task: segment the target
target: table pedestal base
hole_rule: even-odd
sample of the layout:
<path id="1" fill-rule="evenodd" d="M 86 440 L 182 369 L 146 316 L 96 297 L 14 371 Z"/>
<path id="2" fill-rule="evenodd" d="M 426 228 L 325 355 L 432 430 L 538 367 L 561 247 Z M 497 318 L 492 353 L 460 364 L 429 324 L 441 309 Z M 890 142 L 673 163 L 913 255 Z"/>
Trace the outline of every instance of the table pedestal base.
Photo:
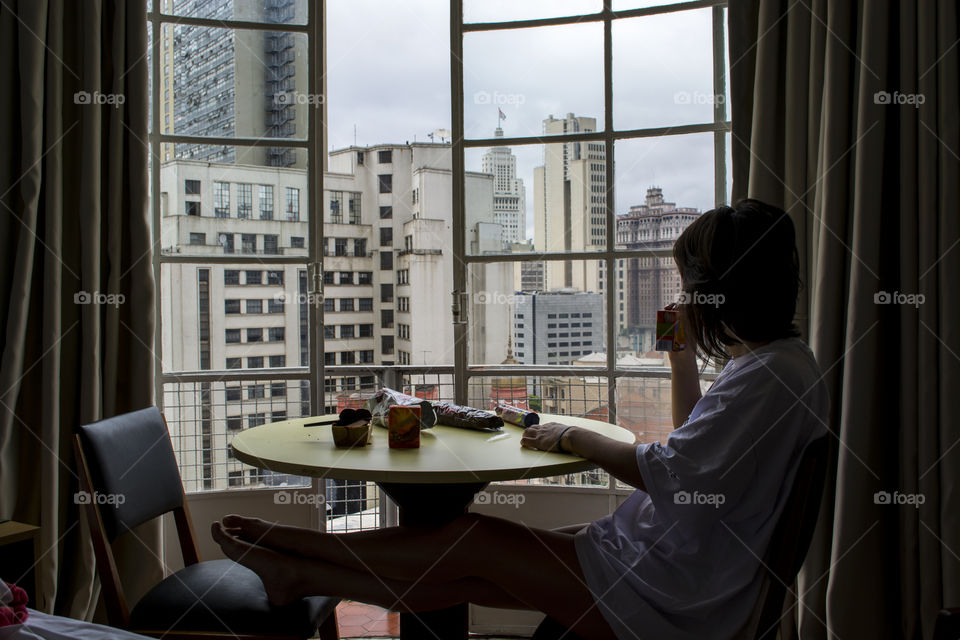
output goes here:
<path id="1" fill-rule="evenodd" d="M 438 525 L 451 521 L 466 512 L 476 493 L 484 489 L 488 483 L 430 484 L 378 483 L 379 487 L 399 506 L 399 521 L 401 526 Z M 400 614 L 400 640 L 465 640 L 468 636 L 468 604 L 464 604 L 444 609 L 426 612 Z"/>

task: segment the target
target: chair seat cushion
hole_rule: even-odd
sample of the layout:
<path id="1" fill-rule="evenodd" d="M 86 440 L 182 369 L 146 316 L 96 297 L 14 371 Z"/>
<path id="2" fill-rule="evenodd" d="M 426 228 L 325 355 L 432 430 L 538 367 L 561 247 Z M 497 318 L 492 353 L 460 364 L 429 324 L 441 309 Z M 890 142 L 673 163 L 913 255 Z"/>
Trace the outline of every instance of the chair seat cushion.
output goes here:
<path id="1" fill-rule="evenodd" d="M 322 596 L 308 597 L 284 607 L 270 606 L 262 581 L 253 571 L 229 559 L 203 562 L 189 566 L 168 577 L 153 588 L 139 601 L 131 613 L 131 629 L 147 631 L 199 631 L 276 636 L 311 637 L 322 621 L 334 611 L 340 599 Z"/>

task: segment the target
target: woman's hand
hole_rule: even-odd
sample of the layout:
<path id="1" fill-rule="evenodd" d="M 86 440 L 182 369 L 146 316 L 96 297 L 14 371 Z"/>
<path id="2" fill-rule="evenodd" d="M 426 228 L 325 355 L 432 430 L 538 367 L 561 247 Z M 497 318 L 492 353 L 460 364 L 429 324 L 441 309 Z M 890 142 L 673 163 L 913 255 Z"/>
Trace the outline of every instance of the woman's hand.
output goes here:
<path id="1" fill-rule="evenodd" d="M 554 422 L 533 425 L 525 429 L 521 439 L 521 446 L 532 449 L 548 452 L 558 452 L 562 450 L 558 447 L 561 434 L 569 425 Z M 565 448 L 563 452 L 568 452 Z M 570 431 L 566 433 L 569 435 Z"/>

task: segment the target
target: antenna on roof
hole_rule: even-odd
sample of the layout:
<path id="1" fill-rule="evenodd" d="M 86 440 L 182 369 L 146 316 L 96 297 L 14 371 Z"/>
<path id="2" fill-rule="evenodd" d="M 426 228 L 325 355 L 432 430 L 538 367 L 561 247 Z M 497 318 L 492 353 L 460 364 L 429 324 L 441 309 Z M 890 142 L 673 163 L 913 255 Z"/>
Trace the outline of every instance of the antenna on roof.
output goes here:
<path id="1" fill-rule="evenodd" d="M 358 125 L 354 124 L 354 146 L 357 146 L 357 126 Z"/>

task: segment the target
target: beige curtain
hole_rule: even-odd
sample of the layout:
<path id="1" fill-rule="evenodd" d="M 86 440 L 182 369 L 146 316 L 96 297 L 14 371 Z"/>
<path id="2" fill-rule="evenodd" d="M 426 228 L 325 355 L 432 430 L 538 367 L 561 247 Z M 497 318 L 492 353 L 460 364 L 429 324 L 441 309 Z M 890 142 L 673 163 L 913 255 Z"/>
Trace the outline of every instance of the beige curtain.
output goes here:
<path id="1" fill-rule="evenodd" d="M 833 463 L 818 530 L 798 585 L 802 606 L 786 617 L 782 636 L 809 638 L 931 638 L 935 614 L 942 605 L 960 606 L 960 257 L 960 29 L 957 0 L 744 0 L 729 4 L 734 199 L 748 195 L 785 206 L 798 224 L 807 286 L 802 309 L 811 344 L 824 371 L 832 397 Z"/>
<path id="2" fill-rule="evenodd" d="M 0 7 L 0 148 L 0 427 L 0 517 L 41 525 L 41 555 L 36 570 L 40 598 L 31 607 L 77 617 L 91 616 L 97 597 L 89 539 L 73 498 L 78 486 L 70 439 L 77 425 L 152 404 L 154 314 L 147 171 L 148 57 L 144 2 L 83 0 L 6 0 Z M 123 573 L 132 596 L 142 593 L 142 582 L 159 579 L 157 526 L 137 532 L 139 539 L 125 540 L 118 552 L 137 555 L 137 570 Z"/>

